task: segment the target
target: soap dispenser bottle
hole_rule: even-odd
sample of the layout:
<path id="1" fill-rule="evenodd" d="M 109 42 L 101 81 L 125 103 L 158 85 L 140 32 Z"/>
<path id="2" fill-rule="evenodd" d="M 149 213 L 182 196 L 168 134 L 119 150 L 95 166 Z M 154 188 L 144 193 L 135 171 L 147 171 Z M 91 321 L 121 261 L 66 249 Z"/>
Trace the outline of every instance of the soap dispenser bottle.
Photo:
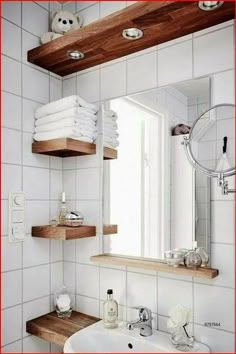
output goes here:
<path id="1" fill-rule="evenodd" d="M 108 300 L 104 301 L 103 308 L 103 312 L 104 324 L 105 328 L 113 329 L 118 327 L 118 305 L 117 301 L 113 299 L 113 291 L 112 289 L 108 289 L 107 292 L 107 299 Z"/>

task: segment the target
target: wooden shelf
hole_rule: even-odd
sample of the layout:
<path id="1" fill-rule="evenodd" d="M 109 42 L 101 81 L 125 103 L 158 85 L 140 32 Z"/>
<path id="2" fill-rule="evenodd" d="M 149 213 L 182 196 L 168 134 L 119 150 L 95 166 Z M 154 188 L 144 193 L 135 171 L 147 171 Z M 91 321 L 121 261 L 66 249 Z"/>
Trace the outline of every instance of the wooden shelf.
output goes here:
<path id="1" fill-rule="evenodd" d="M 103 235 L 108 235 L 117 234 L 118 232 L 118 226 L 116 225 L 104 225 L 103 228 Z"/>
<path id="2" fill-rule="evenodd" d="M 164 272 L 173 273 L 181 275 L 188 275 L 193 277 L 197 277 L 211 279 L 215 278 L 219 274 L 218 269 L 208 268 L 200 268 L 196 270 L 189 269 L 182 265 L 176 268 L 169 266 L 163 261 L 159 261 L 152 259 L 131 257 L 127 257 L 123 256 L 108 254 L 103 254 L 90 257 L 90 260 L 97 263 L 124 266 L 152 270 L 159 272 Z"/>
<path id="3" fill-rule="evenodd" d="M 32 229 L 32 236 L 35 237 L 45 238 L 50 239 L 65 240 L 80 239 L 78 238 L 92 237 L 96 236 L 96 227 L 94 226 L 90 226 L 82 225 L 78 227 L 71 227 L 61 226 L 53 227 L 49 225 L 44 225 L 46 226 L 33 226 Z"/>
<path id="4" fill-rule="evenodd" d="M 216 11 L 210 11 L 206 13 L 198 8 L 198 2 L 187 1 L 179 2 L 175 1 L 163 2 L 159 2 L 138 1 L 137 3 L 79 29 L 66 34 L 62 37 L 28 51 L 28 61 L 45 69 L 62 76 L 68 75 L 109 61 L 183 36 L 218 24 L 234 18 L 234 1 L 224 2 L 223 6 Z M 143 37 L 135 41 L 131 41 L 126 39 L 121 35 L 123 30 L 132 27 L 137 27 L 143 31 Z M 84 58 L 80 60 L 74 60 L 69 58 L 67 54 L 69 50 L 75 50 L 76 48 L 84 53 Z"/>
<path id="5" fill-rule="evenodd" d="M 32 153 L 42 154 L 46 155 L 62 157 L 66 157 L 86 155 L 91 155 L 96 154 L 96 145 L 92 143 L 84 142 L 77 140 L 69 138 L 59 138 L 61 139 L 56 139 L 45 141 L 36 142 L 32 143 Z"/>
<path id="6" fill-rule="evenodd" d="M 70 318 L 58 318 L 56 312 L 52 312 L 31 320 L 26 322 L 26 329 L 27 333 L 33 335 L 57 345 L 63 347 L 67 339 L 76 332 L 81 330 L 101 320 L 95 317 L 80 313 L 76 311 L 73 311 Z"/>
<path id="7" fill-rule="evenodd" d="M 104 147 L 103 159 L 106 160 L 117 159 L 118 155 L 118 153 L 116 149 L 108 148 L 109 147 Z"/>

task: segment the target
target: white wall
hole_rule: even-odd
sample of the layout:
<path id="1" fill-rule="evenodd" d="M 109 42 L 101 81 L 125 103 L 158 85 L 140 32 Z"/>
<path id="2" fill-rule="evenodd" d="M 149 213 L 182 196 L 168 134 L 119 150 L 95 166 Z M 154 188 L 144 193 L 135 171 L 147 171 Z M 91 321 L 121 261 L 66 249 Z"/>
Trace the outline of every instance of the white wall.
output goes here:
<path id="1" fill-rule="evenodd" d="M 211 241 L 212 266 L 219 268 L 220 274 L 216 279 L 207 281 L 164 273 L 147 272 L 123 267 L 108 267 L 91 264 L 89 260 L 89 255 L 97 254 L 99 250 L 99 242 L 92 240 L 77 241 L 76 251 L 84 255 L 75 255 L 73 244 L 67 254 L 65 267 L 74 271 L 72 278 L 70 271 L 70 282 L 77 285 L 77 306 L 80 310 L 96 316 L 102 315 L 102 302 L 105 298 L 106 289 L 112 287 L 120 305 L 120 317 L 126 320 L 137 318 L 137 312 L 130 307 L 143 304 L 151 308 L 155 315 L 155 327 L 166 332 L 166 322 L 169 308 L 178 302 L 193 308 L 194 332 L 196 339 L 208 344 L 214 352 L 232 352 L 234 348 L 234 287 L 233 274 L 234 270 L 233 243 L 234 228 L 233 223 L 233 196 L 222 198 L 219 193 L 213 193 L 211 205 L 212 214 L 211 219 L 212 236 Z M 63 94 L 66 96 L 75 92 L 92 102 L 97 102 L 141 91 L 203 76 L 210 75 L 212 84 L 211 91 L 212 104 L 227 102 L 234 103 L 233 40 L 233 20 L 199 32 L 119 59 L 84 71 L 64 79 L 63 84 Z M 133 3 L 128 1 L 113 2 L 97 2 L 69 3 L 64 6 L 70 10 L 82 14 L 86 24 Z M 206 327 L 204 322 L 220 322 L 220 327 Z"/>
<path id="2" fill-rule="evenodd" d="M 62 93 L 62 79 L 26 62 L 27 50 L 39 45 L 39 35 L 48 30 L 49 14 L 51 7 L 60 7 L 60 4 L 54 3 L 42 2 L 17 2 L 3 2 L 2 7 L 2 105 L 2 150 L 2 176 L 3 180 L 2 203 L 3 218 L 2 235 L 2 352 L 48 352 L 57 350 L 57 348 L 44 341 L 29 335 L 25 332 L 25 321 L 49 312 L 52 307 L 51 295 L 56 287 L 61 285 L 63 281 L 63 245 L 61 241 L 54 241 L 39 239 L 31 237 L 31 225 L 47 224 L 57 208 L 62 187 L 62 162 L 60 158 L 52 158 L 31 153 L 31 146 L 34 123 L 34 109 L 40 105 L 61 97 Z M 26 195 L 26 237 L 23 243 L 9 243 L 7 235 L 8 231 L 8 191 L 14 192 L 24 191 Z"/>

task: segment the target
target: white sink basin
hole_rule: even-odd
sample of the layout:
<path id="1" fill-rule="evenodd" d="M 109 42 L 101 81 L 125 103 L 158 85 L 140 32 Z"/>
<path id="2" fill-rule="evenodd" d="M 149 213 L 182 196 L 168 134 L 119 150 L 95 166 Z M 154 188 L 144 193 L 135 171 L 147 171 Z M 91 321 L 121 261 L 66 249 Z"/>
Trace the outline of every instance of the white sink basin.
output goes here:
<path id="1" fill-rule="evenodd" d="M 103 353 L 136 353 L 140 352 L 145 353 L 180 353 L 180 351 L 176 350 L 172 344 L 170 335 L 159 331 L 154 330 L 152 336 L 146 337 L 141 337 L 138 329 L 131 331 L 127 330 L 125 322 L 121 322 L 117 329 L 105 329 L 101 320 L 95 324 L 88 327 L 72 335 L 66 342 L 64 346 L 64 353 L 94 353 L 98 352 Z M 196 342 L 194 345 L 193 352 L 209 353 L 210 351 L 206 345 Z"/>

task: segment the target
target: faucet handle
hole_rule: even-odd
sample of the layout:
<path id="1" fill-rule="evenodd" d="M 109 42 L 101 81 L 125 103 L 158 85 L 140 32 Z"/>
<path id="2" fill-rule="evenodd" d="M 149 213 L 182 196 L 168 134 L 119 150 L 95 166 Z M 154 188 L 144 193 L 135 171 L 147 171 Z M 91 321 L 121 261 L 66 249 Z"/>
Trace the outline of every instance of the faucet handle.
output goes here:
<path id="1" fill-rule="evenodd" d="M 136 306 L 133 308 L 139 310 L 139 316 L 140 320 L 145 321 L 146 321 L 154 319 L 152 317 L 152 312 L 149 308 L 142 306 Z"/>

